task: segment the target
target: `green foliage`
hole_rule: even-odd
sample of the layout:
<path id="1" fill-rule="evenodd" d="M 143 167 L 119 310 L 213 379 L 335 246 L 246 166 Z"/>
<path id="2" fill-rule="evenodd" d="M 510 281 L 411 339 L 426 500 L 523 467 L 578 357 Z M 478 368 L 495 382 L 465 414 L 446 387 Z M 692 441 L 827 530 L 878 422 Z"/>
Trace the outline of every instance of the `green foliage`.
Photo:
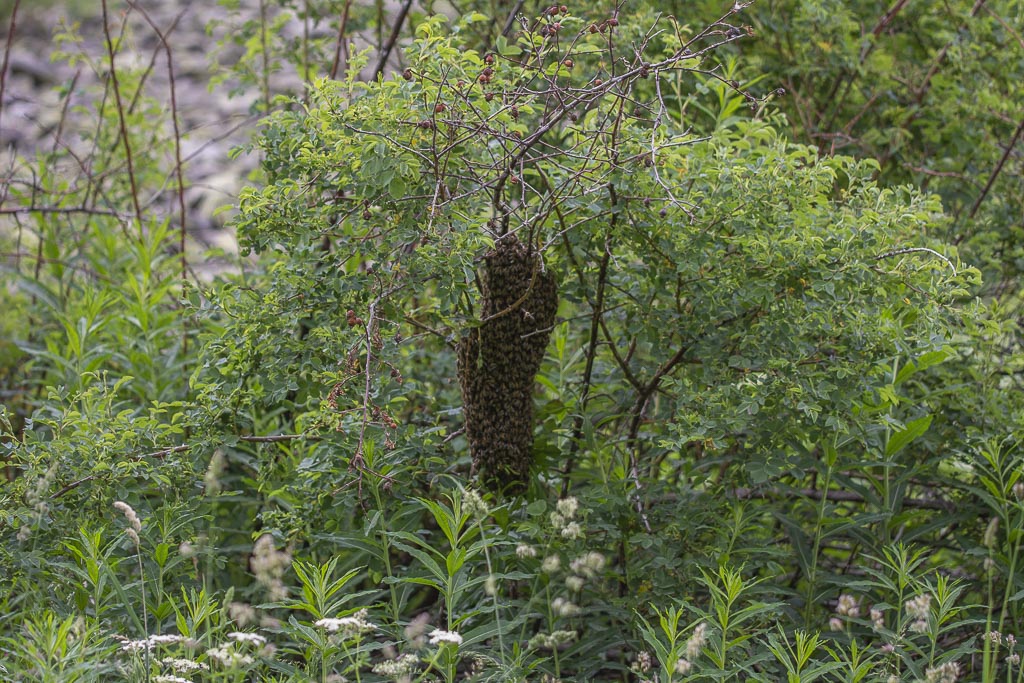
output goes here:
<path id="1" fill-rule="evenodd" d="M 893 18 L 865 43 L 859 5 L 800 4 L 787 22 L 756 6 L 684 25 L 639 4 L 614 16 L 541 6 L 533 19 L 505 19 L 481 2 L 402 18 L 397 72 L 378 71 L 370 54 L 347 54 L 338 79 L 327 78 L 333 35 L 377 29 L 379 49 L 391 33 L 382 9 L 337 2 L 265 2 L 251 18 L 236 3 L 212 33 L 242 56 L 218 81 L 257 95 L 259 183 L 242 192 L 234 224 L 244 256 L 208 283 L 189 278 L 181 215 L 137 211 L 139 196 L 177 198 L 166 163 L 180 143 L 141 74 L 82 51 L 74 32 L 61 35 L 62 57 L 118 79 L 121 96 L 92 92 L 89 164 L 76 164 L 64 147 L 17 161 L 3 200 L 17 220 L 4 226 L 3 306 L 23 316 L 2 323 L 17 343 L 0 346 L 3 444 L 8 486 L 0 496 L 1 676 L 9 680 L 404 681 L 644 680 L 885 681 L 1020 680 L 1019 648 L 1024 469 L 1013 375 L 1014 329 L 980 276 L 1013 272 L 1006 252 L 986 247 L 1012 234 L 1013 174 L 997 173 L 977 212 L 943 180 L 921 190 L 920 170 L 963 145 L 974 173 L 991 167 L 995 129 L 971 128 L 985 103 L 943 104 L 983 75 L 1011 101 L 997 104 L 1012 116 L 1013 76 L 974 52 L 1012 36 L 972 14 L 969 41 L 939 19 L 921 20 L 914 42 Z M 489 314 L 485 261 L 514 236 L 558 287 L 559 308 L 537 379 L 529 483 L 515 496 L 475 476 L 458 369 L 459 344 L 507 316 L 532 317 L 523 301 Z M 942 46 L 964 75 L 935 74 L 916 102 L 897 87 L 885 101 L 875 90 Z M 276 100 L 269 75 L 280 68 L 303 74 L 305 91 Z M 840 150 L 817 135 L 852 117 L 857 141 Z M 284 38 L 293 18 L 306 28 L 301 41 Z"/>

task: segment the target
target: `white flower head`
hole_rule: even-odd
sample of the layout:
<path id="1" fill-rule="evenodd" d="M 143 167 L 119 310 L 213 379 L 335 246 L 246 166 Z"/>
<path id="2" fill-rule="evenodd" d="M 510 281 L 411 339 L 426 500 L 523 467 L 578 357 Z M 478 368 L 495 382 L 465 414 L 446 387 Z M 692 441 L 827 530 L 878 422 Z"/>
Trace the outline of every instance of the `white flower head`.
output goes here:
<path id="1" fill-rule="evenodd" d="M 228 637 L 237 642 L 244 643 L 251 643 L 255 645 L 261 646 L 266 643 L 266 638 L 258 634 L 246 632 L 236 632 L 238 631 L 228 633 Z"/>
<path id="2" fill-rule="evenodd" d="M 693 632 L 688 640 L 685 646 L 687 658 L 691 660 L 696 659 L 706 644 L 707 640 L 707 623 L 701 622 L 695 627 Z"/>
<path id="3" fill-rule="evenodd" d="M 456 632 L 438 629 L 434 629 L 429 635 L 429 643 L 433 645 L 442 644 L 452 644 L 456 646 L 460 645 L 463 641 L 462 636 Z"/>
<path id="4" fill-rule="evenodd" d="M 556 505 L 557 511 L 566 519 L 573 519 L 578 511 L 579 505 L 577 499 L 574 497 L 567 497 L 558 501 Z"/>
<path id="5" fill-rule="evenodd" d="M 526 559 L 536 557 L 537 553 L 536 549 L 527 544 L 519 544 L 516 548 L 516 554 L 519 559 Z"/>
<path id="6" fill-rule="evenodd" d="M 351 636 L 368 631 L 376 630 L 377 626 L 367 620 L 367 611 L 365 608 L 359 610 L 352 615 L 347 617 L 337 618 L 326 618 L 316 621 L 314 625 L 333 633 L 341 631 L 344 636 Z"/>
<path id="7" fill-rule="evenodd" d="M 544 572 L 549 574 L 558 571 L 561 565 L 560 559 L 558 555 L 549 555 L 543 561 L 541 567 Z"/>
<path id="8" fill-rule="evenodd" d="M 477 491 L 470 489 L 466 489 L 463 493 L 462 500 L 463 510 L 472 517 L 481 519 L 487 516 L 489 512 L 488 508 L 482 497 Z"/>
<path id="9" fill-rule="evenodd" d="M 583 531 L 581 527 L 577 522 L 573 521 L 568 523 L 560 532 L 562 537 L 571 540 L 579 538 L 583 536 Z"/>

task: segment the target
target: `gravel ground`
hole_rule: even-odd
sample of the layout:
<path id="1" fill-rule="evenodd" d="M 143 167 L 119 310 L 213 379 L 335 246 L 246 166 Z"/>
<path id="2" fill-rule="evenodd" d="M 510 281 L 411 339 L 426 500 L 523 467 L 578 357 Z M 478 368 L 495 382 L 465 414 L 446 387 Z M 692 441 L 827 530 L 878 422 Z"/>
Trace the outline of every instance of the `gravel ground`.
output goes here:
<path id="1" fill-rule="evenodd" d="M 137 0 L 155 26 L 167 34 L 172 50 L 179 121 L 183 136 L 182 152 L 185 162 L 187 219 L 192 236 L 207 245 L 231 247 L 235 240 L 222 226 L 230 212 L 214 215 L 217 208 L 232 204 L 257 160 L 251 154 L 230 159 L 229 150 L 247 140 L 259 118 L 253 112 L 255 94 L 229 95 L 226 84 L 211 88 L 211 54 L 217 38 L 247 20 L 259 18 L 258 0 L 241 0 L 233 17 L 211 0 Z M 80 155 L 89 153 L 88 146 L 76 132 L 94 124 L 96 98 L 102 83 L 94 68 L 106 54 L 100 0 L 80 3 L 69 11 L 81 14 L 70 19 L 64 5 L 43 8 L 34 0 L 22 0 L 13 40 L 8 40 L 9 24 L 4 21 L 2 47 L 10 52 L 0 114 L 0 166 L 3 176 L 22 175 L 34 153 L 54 149 L 59 131 L 60 143 Z M 118 70 L 154 64 L 145 91 L 165 104 L 169 113 L 170 94 L 167 64 L 161 41 L 138 10 L 125 14 L 122 0 L 110 0 L 109 24 L 116 30 L 127 17 L 130 39 L 117 56 Z M 272 76 L 271 89 L 277 93 L 300 93 L 303 85 L 294 70 L 286 68 Z M 79 21 L 80 44 L 61 44 L 53 37 L 73 20 Z M 56 49 L 88 55 L 89 60 L 72 65 L 68 60 L 50 58 Z M 295 20 L 281 28 L 284 38 L 301 37 L 304 27 Z M 239 59 L 240 50 L 233 47 L 215 56 L 221 65 Z M 60 93 L 73 84 L 70 109 L 62 124 L 63 104 Z M 151 203 L 171 207 L 167 191 Z M 313 29 L 313 38 L 335 30 L 326 25 Z M 167 162 L 168 174 L 174 171 L 173 158 Z M 220 23 L 210 36 L 206 27 Z M 82 5 L 96 5 L 90 15 Z"/>

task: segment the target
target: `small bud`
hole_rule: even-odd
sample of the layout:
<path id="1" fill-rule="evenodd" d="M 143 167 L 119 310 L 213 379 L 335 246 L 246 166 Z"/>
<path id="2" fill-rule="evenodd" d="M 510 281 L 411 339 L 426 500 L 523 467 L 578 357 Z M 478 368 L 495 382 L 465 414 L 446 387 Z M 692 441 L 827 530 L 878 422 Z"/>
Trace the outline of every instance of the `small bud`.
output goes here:
<path id="1" fill-rule="evenodd" d="M 447 108 L 447 106 L 443 103 L 439 103 L 435 105 L 434 110 L 435 113 L 443 113 Z"/>
<path id="2" fill-rule="evenodd" d="M 600 86 L 603 84 L 603 80 L 601 78 L 598 78 L 594 79 L 594 85 L 596 86 Z"/>
<path id="3" fill-rule="evenodd" d="M 569 10 L 567 6 L 562 4 L 559 8 L 559 12 L 563 15 L 567 14 Z"/>
<path id="4" fill-rule="evenodd" d="M 368 210 L 364 210 L 362 213 L 362 218 L 365 220 L 370 220 L 372 216 L 371 212 Z"/>
<path id="5" fill-rule="evenodd" d="M 402 76 L 406 81 L 411 81 L 413 78 L 413 74 L 412 70 L 407 68 L 403 71 Z"/>
<path id="6" fill-rule="evenodd" d="M 591 24 L 589 27 L 589 32 L 592 34 L 597 34 L 600 30 L 596 24 Z"/>
<path id="7" fill-rule="evenodd" d="M 563 60 L 563 65 L 568 68 L 572 69 L 574 65 L 574 61 L 572 59 L 566 58 L 568 59 Z"/>
<path id="8" fill-rule="evenodd" d="M 608 26 L 612 27 L 616 27 L 619 23 L 616 17 L 612 17 L 607 20 L 607 22 Z"/>
<path id="9" fill-rule="evenodd" d="M 495 60 L 493 53 L 488 53 L 484 58 L 484 63 L 488 65 L 493 65 Z"/>
<path id="10" fill-rule="evenodd" d="M 493 100 L 494 94 L 491 92 L 487 92 L 484 96 L 485 101 L 489 102 Z"/>

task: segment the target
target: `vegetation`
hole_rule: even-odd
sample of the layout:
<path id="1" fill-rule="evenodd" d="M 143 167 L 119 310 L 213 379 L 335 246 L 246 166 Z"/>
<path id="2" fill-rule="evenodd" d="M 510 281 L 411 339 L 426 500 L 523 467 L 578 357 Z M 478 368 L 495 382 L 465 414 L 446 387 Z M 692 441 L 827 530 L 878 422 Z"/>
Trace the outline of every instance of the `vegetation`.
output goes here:
<path id="1" fill-rule="evenodd" d="M 261 119 L 246 150 L 260 161 L 231 218 L 242 253 L 199 253 L 187 234 L 181 129 L 174 98 L 117 58 L 133 37 L 113 12 L 135 13 L 158 35 L 173 89 L 175 48 L 139 3 L 103 5 L 100 54 L 64 28 L 56 55 L 97 73 L 89 106 L 66 106 L 52 145 L 14 160 L 1 193 L 3 267 L 0 424 L 7 484 L 0 495 L 0 679 L 16 681 L 929 681 L 1021 681 L 1024 500 L 1017 282 L 1024 189 L 1021 8 L 1012 2 L 946 3 L 943 16 L 907 3 L 687 3 L 672 17 L 656 2 L 597 8 L 523 3 L 520 15 L 479 0 L 386 15 L 382 6 L 262 0 L 254 17 L 227 1 L 220 47 L 239 57 L 212 75 L 219 87 L 251 95 Z M 275 92 L 269 74 L 289 68 L 303 78 L 298 92 Z M 83 135 L 85 154 L 60 138 L 70 125 Z M 211 279 L 191 271 L 200 258 L 221 264 Z M 377 37 L 371 50 L 349 50 L 354 35 Z M 306 28 L 295 41 L 283 29 L 291 20 Z"/>

